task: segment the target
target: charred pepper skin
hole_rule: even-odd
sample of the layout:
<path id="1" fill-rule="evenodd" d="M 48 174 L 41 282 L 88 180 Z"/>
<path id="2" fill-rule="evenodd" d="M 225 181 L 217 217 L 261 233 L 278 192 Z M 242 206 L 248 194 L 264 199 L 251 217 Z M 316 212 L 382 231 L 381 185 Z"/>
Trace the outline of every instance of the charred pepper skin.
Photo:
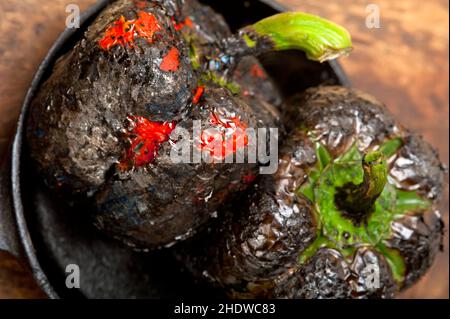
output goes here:
<path id="1" fill-rule="evenodd" d="M 192 0 L 140 1 L 118 0 L 105 9 L 89 28 L 74 48 L 57 62 L 54 71 L 43 85 L 31 107 L 28 135 L 31 154 L 48 185 L 62 194 L 68 194 L 70 199 L 89 198 L 94 204 L 93 219 L 99 228 L 137 249 L 148 249 L 170 245 L 190 235 L 215 212 L 218 205 L 228 200 L 232 194 L 242 188 L 235 178 L 238 173 L 258 168 L 256 163 L 245 166 L 181 165 L 174 167 L 167 163 L 168 147 L 178 143 L 172 136 L 176 126 L 182 128 L 192 121 L 192 109 L 198 107 L 209 110 L 209 123 L 221 128 L 221 135 L 261 124 L 265 127 L 278 126 L 280 118 L 275 104 L 280 104 L 279 96 L 264 71 L 255 59 L 242 57 L 270 50 L 303 49 L 311 59 L 322 61 L 349 52 L 351 45 L 350 36 L 344 28 L 319 17 L 301 13 L 284 13 L 262 21 L 226 39 L 220 39 L 221 35 L 229 36 L 226 24 L 214 12 Z M 211 181 L 186 186 L 187 178 L 176 178 L 185 170 L 185 176 L 205 177 Z M 202 148 L 209 152 L 216 139 L 201 132 Z M 160 176 L 141 176 L 141 170 L 153 169 L 156 162 L 162 170 Z M 181 203 L 176 200 L 184 200 L 193 208 L 181 215 Z M 229 178 L 225 184 L 212 180 L 217 176 Z M 250 66 L 256 80 L 244 76 Z M 161 178 L 174 184 L 161 186 L 153 183 L 165 182 Z M 298 28 L 309 36 L 297 37 Z M 248 144 L 248 137 L 242 134 L 238 138 Z M 286 28 L 286 36 L 273 30 Z M 241 176 L 246 186 L 249 174 Z M 233 44 L 242 43 L 242 51 Z M 184 195 L 192 189 L 198 193 Z M 214 188 L 214 184 L 221 186 L 220 190 Z M 194 196 L 201 199 L 194 203 Z M 213 190 L 204 196 L 205 190 Z M 263 44 L 269 39 L 270 45 Z M 160 231 L 166 226 L 167 232 Z"/>
<path id="2" fill-rule="evenodd" d="M 389 267 L 384 258 L 372 250 L 363 248 L 357 250 L 354 257 L 350 262 L 335 249 L 322 248 L 302 267 L 292 277 L 287 277 L 286 281 L 293 281 L 287 287 L 277 288 L 277 292 L 284 298 L 315 299 L 340 299 L 393 298 L 397 289 L 396 284 L 392 278 Z M 365 281 L 365 269 L 375 269 L 375 266 L 379 271 L 380 288 L 368 290 Z"/>
<path id="3" fill-rule="evenodd" d="M 70 193 L 80 193 L 93 192 L 104 183 L 107 173 L 120 159 L 125 146 L 121 134 L 124 121 L 129 114 L 142 115 L 156 121 L 172 121 L 178 116 L 182 108 L 188 104 L 192 91 L 196 86 L 196 81 L 190 61 L 186 58 L 187 52 L 180 35 L 174 32 L 167 8 L 157 5 L 146 11 L 155 16 L 161 29 L 167 32 L 156 32 L 154 41 L 150 44 L 148 39 L 136 37 L 132 45 L 115 45 L 106 50 L 99 45 L 99 41 L 105 36 L 105 30 L 122 16 L 129 20 L 134 19 L 138 10 L 133 1 L 118 1 L 105 9 L 71 51 L 62 57 L 55 65 L 52 73 L 42 86 L 32 104 L 29 119 L 28 138 L 31 153 L 46 181 L 51 187 L 65 190 Z M 177 72 L 164 72 L 160 70 L 161 56 L 172 47 L 176 47 L 182 54 Z"/>
<path id="4" fill-rule="evenodd" d="M 315 221 L 308 200 L 293 193 L 306 173 L 304 169 L 315 162 L 313 146 L 308 144 L 300 146 L 303 141 L 298 144 L 289 145 L 280 151 L 283 155 L 279 162 L 279 169 L 275 175 L 262 175 L 244 197 L 237 200 L 224 215 L 224 219 L 219 221 L 217 227 L 212 227 L 210 233 L 192 241 L 186 249 L 182 246 L 178 256 L 197 277 L 205 277 L 223 290 L 232 298 L 275 298 L 280 296 L 273 290 L 282 285 L 288 285 L 290 281 L 281 281 L 285 276 L 295 270 L 298 258 L 298 249 L 304 249 L 315 240 Z"/>
<path id="5" fill-rule="evenodd" d="M 281 95 L 276 85 L 270 78 L 257 58 L 253 56 L 244 56 L 237 59 L 222 52 L 223 48 L 218 49 L 223 39 L 232 37 L 232 33 L 223 17 L 215 12 L 209 7 L 193 0 L 187 0 L 182 8 L 182 16 L 188 17 L 194 27 L 185 26 L 180 30 L 192 49 L 208 51 L 212 51 L 212 57 L 203 63 L 208 63 L 203 69 L 217 71 L 221 77 L 234 87 L 240 96 L 255 112 L 258 117 L 258 121 L 259 127 L 282 127 L 280 112 L 279 111 L 282 101 Z M 217 44 L 218 48 L 214 48 Z"/>
<path id="6" fill-rule="evenodd" d="M 87 200 L 93 204 L 92 216 L 95 225 L 107 234 L 136 249 L 149 249 L 170 245 L 191 235 L 234 193 L 248 186 L 242 180 L 244 176 L 256 174 L 256 165 L 170 164 L 169 157 L 172 140 L 167 135 L 166 141 L 153 145 L 150 141 L 146 146 L 157 152 L 154 156 L 148 156 L 137 150 L 139 158 L 127 158 L 127 154 L 133 154 L 132 147 L 138 149 L 140 144 L 130 139 L 126 132 L 130 116 L 150 120 L 154 123 L 167 126 L 168 123 L 191 130 L 193 118 L 209 124 L 212 112 L 219 109 L 230 114 L 249 127 L 269 126 L 280 118 L 272 102 L 279 104 L 281 100 L 276 89 L 255 58 L 249 57 L 240 61 L 227 77 L 229 82 L 236 82 L 238 87 L 251 93 L 238 95 L 232 94 L 220 83 L 206 82 L 204 93 L 199 96 L 196 104 L 192 106 L 194 93 L 198 88 L 205 66 L 196 69 L 190 55 L 190 45 L 197 45 L 203 50 L 214 47 L 220 38 L 231 34 L 223 18 L 208 7 L 191 0 L 183 2 L 171 1 L 133 1 L 119 0 L 108 6 L 90 26 L 81 40 L 55 64 L 52 74 L 43 84 L 32 104 L 29 119 L 28 138 L 30 151 L 39 171 L 50 188 L 70 200 Z M 263 72 L 252 80 L 241 76 L 251 65 L 257 65 Z M 134 165 L 143 159 L 155 157 L 145 165 Z M 260 105 L 270 108 L 270 112 L 260 112 Z"/>
<path id="7" fill-rule="evenodd" d="M 357 251 L 353 260 L 347 261 L 340 252 L 334 249 L 322 248 L 306 263 L 299 267 L 299 253 L 306 250 L 317 238 L 317 220 L 313 213 L 313 204 L 296 190 L 307 181 L 308 169 L 316 164 L 315 146 L 302 131 L 290 135 L 280 150 L 279 168 L 276 174 L 260 176 L 255 185 L 247 191 L 244 200 L 238 199 L 218 223 L 216 231 L 212 226 L 209 233 L 184 245 L 176 255 L 197 278 L 203 278 L 227 293 L 230 298 L 311 298 L 392 298 L 397 288 L 385 260 L 376 253 L 368 249 L 362 248 Z M 381 288 L 370 292 L 365 288 L 361 273 L 367 265 L 380 268 Z"/>
<path id="8" fill-rule="evenodd" d="M 244 175 L 257 174 L 256 165 L 247 163 L 240 164 L 210 163 L 182 163 L 174 164 L 171 157 L 172 145 L 167 143 L 162 145 L 154 162 L 131 171 L 119 172 L 106 182 L 95 196 L 96 212 L 94 216 L 95 225 L 114 237 L 137 249 L 165 246 L 169 246 L 190 236 L 211 217 L 232 193 L 242 191 L 247 185 L 243 180 Z M 194 120 L 202 120 L 202 132 L 213 127 L 210 121 L 211 114 L 219 114 L 223 112 L 240 115 L 240 120 L 250 126 L 258 124 L 256 118 L 249 106 L 238 98 L 233 96 L 226 89 L 207 89 L 204 94 L 204 105 L 192 109 L 184 120 L 180 121 L 176 126 L 191 131 Z M 189 143 L 190 150 L 197 147 L 198 137 L 192 137 Z M 172 143 L 179 144 L 175 139 Z"/>
<path id="9" fill-rule="evenodd" d="M 404 257 L 405 265 L 408 270 L 405 277 L 404 286 L 406 288 L 414 284 L 430 267 L 437 253 L 442 250 L 442 240 L 445 226 L 437 210 L 429 209 L 424 209 L 418 214 L 408 214 L 393 225 L 393 235 L 386 245 L 395 249 Z M 390 171 L 390 175 L 397 186 L 405 190 L 415 190 L 434 203 L 438 203 L 442 196 L 444 181 L 444 173 L 448 170 L 440 163 L 437 151 L 417 135 L 411 135 L 407 133 L 404 139 L 404 145 L 399 151 Z"/>
<path id="10" fill-rule="evenodd" d="M 223 290 L 231 297 L 264 298 L 392 298 L 399 291 L 413 284 L 427 271 L 442 244 L 443 234 L 443 223 L 435 207 L 441 196 L 445 171 L 435 150 L 418 136 L 411 133 L 396 123 L 383 104 L 368 95 L 358 91 L 340 87 L 321 87 L 310 89 L 286 102 L 284 117 L 288 127 L 288 135 L 280 151 L 279 171 L 273 176 L 260 176 L 255 187 L 248 191 L 246 203 L 239 201 L 230 208 L 218 230 L 211 230 L 208 238 L 215 238 L 202 245 L 200 240 L 191 244 L 193 253 L 189 256 L 178 253 L 178 258 L 184 261 L 196 277 L 204 279 Z M 367 212 L 366 221 L 361 223 L 341 211 L 336 202 L 324 201 L 325 193 L 334 193 L 350 179 L 357 186 L 363 180 L 364 154 L 383 153 L 372 158 L 386 157 L 389 179 L 371 211 Z M 379 285 L 374 286 L 367 283 L 367 272 L 375 269 L 378 274 Z M 340 180 L 348 167 L 359 168 Z M 290 209 L 286 209 L 286 198 L 290 198 Z M 338 177 L 329 179 L 330 170 Z M 298 207 L 292 206 L 292 198 Z"/>
<path id="11" fill-rule="evenodd" d="M 399 253 L 404 265 L 404 272 L 402 280 L 396 280 L 400 290 L 410 286 L 415 282 L 426 272 L 433 262 L 435 256 L 442 246 L 444 225 L 436 209 L 437 204 L 441 198 L 444 184 L 445 168 L 440 161 L 437 151 L 419 136 L 398 125 L 383 105 L 372 97 L 356 90 L 349 90 L 338 87 L 326 87 L 307 90 L 301 97 L 295 98 L 288 102 L 286 109 L 288 114 L 292 116 L 309 129 L 312 134 L 333 154 L 341 153 L 352 144 L 356 142 L 361 151 L 369 149 L 393 139 L 397 138 L 401 139 L 402 144 L 395 153 L 389 157 L 389 180 L 399 191 L 415 193 L 418 201 L 428 201 L 429 205 L 424 207 L 417 203 L 405 208 L 402 212 L 403 217 L 393 220 L 390 226 L 391 230 L 389 238 L 384 238 L 383 243 L 387 248 Z"/>

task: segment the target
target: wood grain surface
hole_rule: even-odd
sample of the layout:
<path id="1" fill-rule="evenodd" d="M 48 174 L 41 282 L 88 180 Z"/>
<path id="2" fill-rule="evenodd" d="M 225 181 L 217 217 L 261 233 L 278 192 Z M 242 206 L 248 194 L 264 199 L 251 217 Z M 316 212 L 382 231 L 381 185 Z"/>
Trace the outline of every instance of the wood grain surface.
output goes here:
<path id="1" fill-rule="evenodd" d="M 385 102 L 401 123 L 420 133 L 438 149 L 445 164 L 449 164 L 449 74 L 448 70 L 449 40 L 449 0 L 422 1 L 418 0 L 332 0 L 328 1 L 306 0 L 279 0 L 293 10 L 301 10 L 321 15 L 344 25 L 352 34 L 355 48 L 351 56 L 341 61 L 354 87 L 367 91 Z M 83 11 L 96 0 L 24 0 L 18 1 L 0 0 L 0 154 L 4 151 L 19 112 L 22 101 L 37 67 L 58 35 L 65 28 L 66 4 L 77 3 Z M 441 209 L 446 226 L 445 251 L 440 254 L 431 270 L 418 284 L 402 294 L 403 298 L 449 298 L 448 187 Z M 0 298 L 45 298 L 26 269 L 8 254 L 0 252 Z M 371 3 L 377 5 L 380 11 L 380 28 L 371 29 L 366 27 L 367 7 Z"/>

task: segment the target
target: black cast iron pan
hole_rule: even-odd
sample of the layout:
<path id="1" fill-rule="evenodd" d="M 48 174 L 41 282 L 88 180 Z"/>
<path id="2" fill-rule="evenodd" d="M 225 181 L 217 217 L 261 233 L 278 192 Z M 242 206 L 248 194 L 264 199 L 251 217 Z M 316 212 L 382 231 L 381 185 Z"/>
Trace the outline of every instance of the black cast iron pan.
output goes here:
<path id="1" fill-rule="evenodd" d="M 104 237 L 96 231 L 86 219 L 85 207 L 72 208 L 52 196 L 32 170 L 24 142 L 24 126 L 30 102 L 42 82 L 50 72 L 56 59 L 67 51 L 82 34 L 86 27 L 109 1 L 101 0 L 82 15 L 80 29 L 68 29 L 61 34 L 38 69 L 25 98 L 10 152 L 4 160 L 0 176 L 0 250 L 8 251 L 24 261 L 30 268 L 37 282 L 50 298 L 167 298 L 172 297 L 212 295 L 207 289 L 196 284 L 169 255 L 167 251 L 144 253 L 133 252 Z M 272 53 L 259 57 L 269 74 L 275 79 L 285 97 L 309 87 L 324 84 L 337 84 L 349 86 L 348 80 L 337 62 L 332 62 L 321 64 L 307 60 L 302 53 L 289 51 L 278 53 Z M 232 1 L 228 0 L 202 0 L 224 16 L 234 30 L 268 16 L 284 10 L 282 6 L 270 0 Z M 67 289 L 66 284 L 66 267 L 71 263 L 80 266 L 80 289 Z"/>

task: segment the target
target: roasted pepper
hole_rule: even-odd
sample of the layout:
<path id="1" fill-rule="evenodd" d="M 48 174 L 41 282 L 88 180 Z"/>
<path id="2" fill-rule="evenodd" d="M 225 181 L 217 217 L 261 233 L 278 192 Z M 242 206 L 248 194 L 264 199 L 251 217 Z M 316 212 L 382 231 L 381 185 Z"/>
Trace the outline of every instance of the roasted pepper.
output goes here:
<path id="1" fill-rule="evenodd" d="M 280 154 L 278 173 L 272 176 L 260 176 L 253 188 L 247 192 L 245 197 L 235 202 L 220 221 L 206 235 L 208 240 L 199 239 L 186 245 L 178 256 L 198 278 L 204 279 L 226 291 L 229 297 L 265 298 L 391 298 L 399 291 L 412 285 L 428 270 L 438 250 L 442 249 L 443 223 L 436 207 L 442 193 L 445 169 L 439 160 L 437 152 L 420 137 L 399 125 L 379 101 L 359 91 L 340 87 L 322 87 L 309 89 L 286 102 L 284 116 L 288 129 Z"/>
<path id="2" fill-rule="evenodd" d="M 320 18 L 300 13 L 282 14 L 259 22 L 232 35 L 223 19 L 209 8 L 191 0 L 139 1 L 117 0 L 102 11 L 73 48 L 56 62 L 52 72 L 40 88 L 31 106 L 28 124 L 28 142 L 31 155 L 46 183 L 56 192 L 73 202 L 87 201 L 91 205 L 94 224 L 106 233 L 137 249 L 147 249 L 169 245 L 190 236 L 216 212 L 219 206 L 246 187 L 245 177 L 257 170 L 257 162 L 240 165 L 207 163 L 172 163 L 170 153 L 177 141 L 176 130 L 180 128 L 192 129 L 193 120 L 202 120 L 202 131 L 217 127 L 224 135 L 248 127 L 272 127 L 277 124 L 276 105 L 280 100 L 278 93 L 257 61 L 246 56 L 270 50 L 304 49 L 310 58 L 320 60 L 346 53 L 350 48 L 350 37 L 344 29 Z M 197 142 L 208 152 L 212 137 L 201 134 L 192 139 L 193 144 Z M 250 81 L 239 75 L 254 67 L 258 80 Z M 234 156 L 233 150 L 218 157 Z M 275 31 L 285 26 L 286 34 Z M 315 33 L 309 26 L 321 31 Z"/>

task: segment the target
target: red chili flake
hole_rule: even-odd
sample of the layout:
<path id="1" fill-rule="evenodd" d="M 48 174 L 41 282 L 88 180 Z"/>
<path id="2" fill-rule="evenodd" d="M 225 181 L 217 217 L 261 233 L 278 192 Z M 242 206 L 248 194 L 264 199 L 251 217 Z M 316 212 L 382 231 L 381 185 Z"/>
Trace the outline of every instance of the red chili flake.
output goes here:
<path id="1" fill-rule="evenodd" d="M 174 18 L 172 18 L 173 24 L 174 22 L 174 27 L 176 31 L 180 31 L 181 30 L 185 27 L 191 28 L 191 30 L 194 26 L 194 23 L 192 21 L 189 17 L 186 17 L 184 21 L 179 23 L 176 22 Z"/>
<path id="2" fill-rule="evenodd" d="M 204 92 L 205 88 L 205 86 L 201 86 L 197 87 L 196 91 L 192 100 L 193 105 L 198 104 L 198 103 Z"/>
<path id="3" fill-rule="evenodd" d="M 143 12 L 138 12 L 138 19 L 134 22 L 136 30 L 139 36 L 148 39 L 150 43 L 151 42 L 154 34 L 161 29 L 156 18 L 153 14 L 142 11 Z"/>
<path id="4" fill-rule="evenodd" d="M 176 19 L 172 19 L 174 25 L 174 29 L 177 31 L 180 31 L 184 26 L 184 24 L 182 23 L 178 23 L 174 20 Z"/>
<path id="5" fill-rule="evenodd" d="M 222 118 L 217 114 L 213 112 L 210 119 L 211 124 L 215 126 L 218 130 L 214 133 L 209 131 L 202 131 L 200 139 L 200 150 L 209 152 L 213 158 L 222 160 L 228 156 L 234 153 L 238 150 L 238 147 L 243 147 L 248 145 L 248 137 L 245 132 L 247 125 L 241 121 L 238 117 Z M 220 154 L 217 154 L 218 150 Z"/>
<path id="6" fill-rule="evenodd" d="M 130 141 L 130 146 L 126 154 L 126 159 L 119 164 L 119 167 L 123 168 L 127 168 L 127 163 L 131 163 L 137 167 L 145 165 L 152 162 L 156 157 L 161 144 L 169 140 L 169 136 L 177 124 L 174 122 L 163 122 L 151 121 L 146 118 L 139 116 L 128 116 L 127 119 L 129 121 L 128 134 Z"/>
<path id="7" fill-rule="evenodd" d="M 108 27 L 103 38 L 99 42 L 100 47 L 105 50 L 107 50 L 116 45 L 126 46 L 127 44 L 132 46 L 135 34 L 140 37 L 145 38 L 150 42 L 152 42 L 154 34 L 161 29 L 156 18 L 153 14 L 142 11 L 138 13 L 138 19 L 127 21 L 124 16 L 121 16 L 119 20 L 115 21 L 112 25 Z"/>
<path id="8" fill-rule="evenodd" d="M 193 28 L 194 26 L 194 22 L 193 24 L 192 20 L 188 17 L 187 16 L 184 22 L 184 25 L 189 28 Z"/>
<path id="9" fill-rule="evenodd" d="M 134 36 L 134 32 L 133 30 L 134 26 L 131 21 L 126 21 L 125 17 L 121 16 L 119 20 L 115 21 L 112 26 L 108 27 L 103 38 L 99 41 L 99 45 L 104 49 L 107 50 L 111 47 L 118 44 L 123 46 L 128 43 L 132 43 Z"/>
<path id="10" fill-rule="evenodd" d="M 252 76 L 264 79 L 267 77 L 264 71 L 258 64 L 254 64 L 251 69 L 250 72 L 250 73 Z"/>
<path id="11" fill-rule="evenodd" d="M 160 69 L 167 72 L 172 71 L 177 71 L 179 66 L 180 61 L 179 60 L 179 54 L 180 54 L 177 48 L 173 46 L 169 51 L 163 58 L 163 59 L 160 65 Z"/>
<path id="12" fill-rule="evenodd" d="M 242 177 L 242 179 L 243 183 L 246 184 L 252 184 L 255 179 L 256 179 L 256 175 L 252 174 L 249 174 Z"/>

